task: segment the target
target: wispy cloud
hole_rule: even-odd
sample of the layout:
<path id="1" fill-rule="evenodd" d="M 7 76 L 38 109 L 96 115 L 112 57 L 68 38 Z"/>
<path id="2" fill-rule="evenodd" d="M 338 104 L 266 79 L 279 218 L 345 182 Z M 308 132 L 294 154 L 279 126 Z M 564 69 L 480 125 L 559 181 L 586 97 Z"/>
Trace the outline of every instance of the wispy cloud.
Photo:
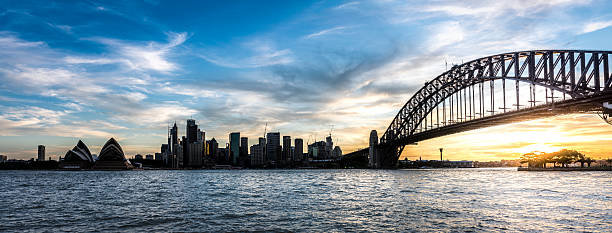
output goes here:
<path id="1" fill-rule="evenodd" d="M 607 28 L 611 26 L 612 26 L 612 20 L 608 21 L 600 21 L 590 22 L 585 25 L 582 31 L 582 33 L 588 33 L 596 31 Z"/>
<path id="2" fill-rule="evenodd" d="M 215 50 L 206 51 L 202 54 L 197 54 L 197 56 L 209 62 L 219 66 L 231 68 L 254 68 L 278 65 L 284 65 L 292 63 L 294 60 L 292 51 L 289 49 L 278 49 L 273 45 L 270 42 L 258 40 L 253 40 L 241 44 L 241 48 L 239 53 L 235 55 L 231 55 Z"/>
<path id="3" fill-rule="evenodd" d="M 360 3 L 357 1 L 349 1 L 351 2 L 347 2 L 342 4 L 335 7 L 334 9 L 345 9 L 354 7 Z"/>
<path id="4" fill-rule="evenodd" d="M 336 27 L 335 27 L 319 31 L 305 36 L 306 39 L 310 39 L 314 38 L 319 37 L 330 34 L 337 33 L 348 28 L 349 27 L 343 26 L 338 26 Z"/>
<path id="5" fill-rule="evenodd" d="M 165 72 L 176 70 L 178 67 L 175 63 L 171 62 L 168 58 L 172 49 L 184 43 L 187 39 L 187 33 L 168 33 L 168 43 L 164 44 L 153 42 L 149 42 L 143 45 L 142 43 L 131 43 L 114 39 L 104 38 L 91 38 L 90 40 L 96 41 L 111 47 L 114 51 L 114 54 L 109 58 L 66 57 L 66 61 L 70 63 L 82 63 L 99 64 L 122 63 L 130 68 L 138 70 L 151 70 Z"/>

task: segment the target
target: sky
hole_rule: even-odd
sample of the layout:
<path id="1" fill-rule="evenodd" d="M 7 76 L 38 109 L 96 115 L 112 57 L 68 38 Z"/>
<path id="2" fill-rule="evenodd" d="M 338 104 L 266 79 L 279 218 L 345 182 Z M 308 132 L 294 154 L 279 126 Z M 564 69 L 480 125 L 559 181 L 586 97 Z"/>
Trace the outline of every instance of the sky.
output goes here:
<path id="1" fill-rule="evenodd" d="M 156 153 L 166 141 L 168 125 L 177 121 L 180 135 L 184 134 L 186 119 L 194 118 L 209 139 L 213 137 L 223 144 L 228 141 L 228 133 L 239 131 L 252 144 L 267 131 L 276 131 L 311 143 L 331 133 L 335 142 L 345 153 L 367 146 L 370 129 L 376 129 L 382 135 L 400 108 L 426 81 L 434 78 L 446 70 L 446 64 L 454 64 L 498 53 L 535 49 L 583 49 L 612 50 L 612 3 L 603 0 L 409 1 L 381 0 L 377 1 L 91 1 L 1 1 L 0 6 L 0 153 L 16 159 L 34 158 L 39 144 L 46 145 L 48 157 L 62 156 L 81 138 L 95 154 L 109 137 L 116 137 L 127 155 Z M 595 158 L 609 158 L 612 154 L 607 147 L 612 140 L 612 127 L 593 115 L 569 115 L 476 130 L 429 140 L 407 148 L 402 157 L 432 159 L 439 157 L 438 147 L 444 147 L 446 158 L 484 161 L 516 158 L 532 150 L 551 151 L 563 148 L 578 149 Z"/>

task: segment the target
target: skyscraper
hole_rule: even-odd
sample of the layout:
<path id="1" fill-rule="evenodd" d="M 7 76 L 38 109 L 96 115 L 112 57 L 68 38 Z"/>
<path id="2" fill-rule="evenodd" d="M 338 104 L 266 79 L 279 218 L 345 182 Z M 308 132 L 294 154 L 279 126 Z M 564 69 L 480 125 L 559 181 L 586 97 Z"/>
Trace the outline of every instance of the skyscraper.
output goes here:
<path id="1" fill-rule="evenodd" d="M 215 138 L 212 138 L 209 142 L 209 149 L 208 147 L 209 156 L 216 160 L 217 159 L 218 143 Z"/>
<path id="2" fill-rule="evenodd" d="M 186 136 L 188 143 L 192 143 L 197 141 L 198 135 L 198 128 L 196 124 L 194 119 L 189 119 L 187 120 L 186 131 Z"/>
<path id="3" fill-rule="evenodd" d="M 325 145 L 326 143 L 325 151 L 327 155 L 326 154 L 326 158 L 332 157 L 332 153 L 334 148 L 333 145 L 333 143 L 331 135 L 330 135 L 326 137 L 326 140 Z"/>
<path id="4" fill-rule="evenodd" d="M 281 158 L 280 152 L 281 154 L 280 137 L 280 133 L 278 132 L 269 132 L 271 133 L 267 133 L 266 152 L 268 161 L 279 161 Z"/>
<path id="5" fill-rule="evenodd" d="M 179 144 L 178 141 L 178 128 L 175 122 L 170 132 L 171 141 L 169 145 L 170 146 L 171 154 L 175 156 L 177 155 L 176 149 L 175 147 Z"/>
<path id="6" fill-rule="evenodd" d="M 282 160 L 284 161 L 288 161 L 292 159 L 291 150 L 291 137 L 289 136 L 283 136 L 283 145 Z"/>
<path id="7" fill-rule="evenodd" d="M 232 132 L 234 133 L 230 133 L 229 138 L 230 160 L 233 165 L 238 165 L 238 159 L 240 155 L 240 133 L 238 132 Z"/>
<path id="8" fill-rule="evenodd" d="M 239 162 L 241 166 L 245 166 L 249 164 L 251 162 L 247 161 L 248 159 L 249 151 L 248 142 L 248 138 L 246 137 L 241 137 L 240 140 L 240 153 Z"/>
<path id="9" fill-rule="evenodd" d="M 372 130 L 370 134 L 369 145 L 368 163 L 370 168 L 378 168 L 378 156 L 376 148 L 375 148 L 378 144 L 378 139 L 377 132 L 376 130 Z"/>
<path id="10" fill-rule="evenodd" d="M 268 159 L 266 155 L 266 138 L 262 137 L 259 137 L 258 141 L 258 145 L 259 145 L 262 152 L 261 156 L 261 164 L 266 163 Z"/>
<path id="11" fill-rule="evenodd" d="M 38 161 L 44 161 L 45 159 L 45 146 L 43 145 L 38 145 Z"/>
<path id="12" fill-rule="evenodd" d="M 296 138 L 295 141 L 295 146 L 293 160 L 296 161 L 302 161 L 303 159 L 303 139 L 299 138 Z"/>

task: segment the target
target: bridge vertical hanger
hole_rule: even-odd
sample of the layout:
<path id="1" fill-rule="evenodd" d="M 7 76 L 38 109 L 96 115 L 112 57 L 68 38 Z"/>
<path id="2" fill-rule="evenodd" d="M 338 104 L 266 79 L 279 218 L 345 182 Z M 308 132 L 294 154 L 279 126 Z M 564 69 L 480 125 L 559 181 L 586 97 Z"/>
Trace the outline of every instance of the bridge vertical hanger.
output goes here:
<path id="1" fill-rule="evenodd" d="M 514 75 L 516 79 L 515 83 L 516 93 L 516 107 L 518 111 L 520 108 L 520 102 L 519 83 L 520 77 L 521 75 L 519 69 L 519 64 L 520 60 L 519 53 L 514 53 Z"/>
<path id="2" fill-rule="evenodd" d="M 603 63 L 604 81 L 604 85 L 603 89 L 606 90 L 610 89 L 609 88 L 609 79 L 610 81 L 609 72 L 608 57 L 608 53 L 603 53 L 602 55 Z"/>

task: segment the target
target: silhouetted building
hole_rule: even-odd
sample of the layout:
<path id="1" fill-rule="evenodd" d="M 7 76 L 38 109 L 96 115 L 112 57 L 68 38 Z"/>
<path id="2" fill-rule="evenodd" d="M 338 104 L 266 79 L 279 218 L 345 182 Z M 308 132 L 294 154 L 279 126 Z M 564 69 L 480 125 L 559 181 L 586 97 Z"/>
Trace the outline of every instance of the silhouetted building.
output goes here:
<path id="1" fill-rule="evenodd" d="M 38 145 L 38 161 L 45 161 L 45 146 L 43 145 Z"/>
<path id="2" fill-rule="evenodd" d="M 3 162 L 8 160 L 8 157 L 5 155 L 0 155 L 0 162 Z"/>
<path id="3" fill-rule="evenodd" d="M 162 143 L 160 156 L 159 159 L 156 152 L 156 156 L 155 160 L 162 160 L 164 165 L 167 166 L 169 166 L 170 165 L 169 160 L 171 152 L 170 154 L 169 144 L 163 144 Z"/>
<path id="4" fill-rule="evenodd" d="M 313 144 L 309 145 L 308 146 L 308 153 L 309 157 L 310 157 L 317 160 L 327 159 L 328 157 L 326 149 L 326 142 L 322 141 L 318 141 L 320 142 L 314 142 Z"/>
<path id="5" fill-rule="evenodd" d="M 303 141 L 301 138 L 297 138 L 293 141 L 295 141 L 295 147 L 293 155 L 293 160 L 298 162 L 303 160 Z"/>
<path id="6" fill-rule="evenodd" d="M 230 156 L 229 160 L 231 161 L 232 165 L 238 165 L 238 159 L 240 155 L 240 133 L 238 132 L 234 132 L 229 134 L 229 152 Z"/>
<path id="7" fill-rule="evenodd" d="M 197 168 L 202 167 L 202 152 L 203 144 L 200 142 L 195 142 L 193 143 L 189 143 L 189 153 L 188 160 L 185 164 L 185 167 Z"/>
<path id="8" fill-rule="evenodd" d="M 213 138 L 209 141 L 208 145 L 209 146 L 208 150 L 209 154 L 207 154 L 213 158 L 211 159 L 215 159 L 216 161 L 217 157 L 218 143 L 215 138 Z"/>
<path id="9" fill-rule="evenodd" d="M 264 152 L 263 154 L 264 149 L 262 145 L 261 144 L 257 144 L 250 147 L 251 155 L 250 153 L 251 161 L 251 166 L 259 166 L 264 164 Z"/>
<path id="10" fill-rule="evenodd" d="M 181 141 L 182 157 L 182 165 L 179 167 L 183 167 L 189 163 L 189 147 L 188 149 L 189 144 L 185 136 L 183 136 L 181 137 Z"/>
<path id="11" fill-rule="evenodd" d="M 143 160 L 143 156 L 141 154 L 137 154 L 134 156 L 134 160 Z"/>
<path id="12" fill-rule="evenodd" d="M 156 152 L 155 155 L 155 156 L 154 160 L 159 161 L 163 161 L 163 153 Z"/>
<path id="13" fill-rule="evenodd" d="M 175 145 L 177 145 L 179 144 L 178 139 L 179 141 L 178 132 L 178 128 L 175 122 L 170 132 L 171 141 L 169 145 L 170 145 L 171 153 L 176 156 L 177 155 Z"/>
<path id="14" fill-rule="evenodd" d="M 334 157 L 332 155 L 333 148 L 334 150 L 333 143 L 331 135 L 330 135 L 326 137 L 326 145 L 325 149 L 326 153 L 326 158 Z"/>
<path id="15" fill-rule="evenodd" d="M 277 162 L 281 160 L 281 154 L 280 137 L 280 133 L 278 132 L 269 132 L 271 133 L 267 133 L 266 140 L 267 138 L 266 147 L 266 152 L 267 160 L 269 161 L 273 161 Z"/>
<path id="16" fill-rule="evenodd" d="M 150 160 L 154 160 L 154 156 L 151 154 L 147 154 L 145 157 L 145 159 Z"/>
<path id="17" fill-rule="evenodd" d="M 332 158 L 336 159 L 342 156 L 342 151 L 340 147 L 339 146 L 335 146 L 334 150 L 332 152 Z"/>
<path id="18" fill-rule="evenodd" d="M 292 155 L 291 154 L 291 137 L 289 136 L 283 136 L 283 144 L 282 161 L 287 161 L 291 160 Z"/>
<path id="19" fill-rule="evenodd" d="M 102 148 L 98 158 L 93 167 L 94 169 L 113 170 L 122 170 L 134 168 L 125 157 L 121 147 L 114 138 L 110 138 L 105 144 Z"/>
<path id="20" fill-rule="evenodd" d="M 187 142 L 190 143 L 196 142 L 198 138 L 198 128 L 196 124 L 194 119 L 188 119 L 187 121 L 186 130 L 186 134 Z"/>
<path id="21" fill-rule="evenodd" d="M 375 147 L 378 145 L 378 139 L 377 132 L 376 130 L 372 130 L 370 134 L 369 145 L 368 163 L 370 168 L 379 168 L 379 160 L 377 151 Z"/>
<path id="22" fill-rule="evenodd" d="M 73 149 L 68 151 L 65 155 L 63 160 L 60 159 L 59 167 L 63 169 L 84 169 L 89 168 L 93 165 L 95 161 L 94 156 L 90 152 L 87 146 L 80 140 L 77 144 Z"/>

